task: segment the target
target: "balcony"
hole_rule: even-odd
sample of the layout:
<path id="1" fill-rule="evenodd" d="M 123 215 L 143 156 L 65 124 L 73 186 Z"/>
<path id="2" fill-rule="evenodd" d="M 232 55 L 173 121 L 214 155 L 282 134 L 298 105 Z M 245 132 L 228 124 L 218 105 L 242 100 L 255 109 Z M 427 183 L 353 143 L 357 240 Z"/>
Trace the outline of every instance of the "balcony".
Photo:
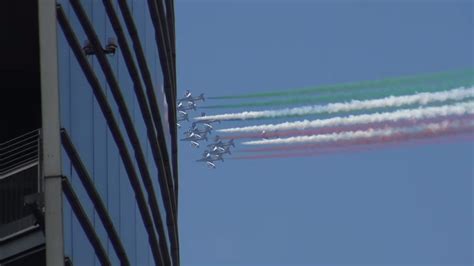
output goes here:
<path id="1" fill-rule="evenodd" d="M 9 240 L 32 230 L 40 228 L 42 225 L 43 202 L 42 197 L 42 188 L 40 164 L 40 130 L 35 130 L 0 144 L 0 246 Z M 2 256 L 0 255 L 0 261 Z"/>

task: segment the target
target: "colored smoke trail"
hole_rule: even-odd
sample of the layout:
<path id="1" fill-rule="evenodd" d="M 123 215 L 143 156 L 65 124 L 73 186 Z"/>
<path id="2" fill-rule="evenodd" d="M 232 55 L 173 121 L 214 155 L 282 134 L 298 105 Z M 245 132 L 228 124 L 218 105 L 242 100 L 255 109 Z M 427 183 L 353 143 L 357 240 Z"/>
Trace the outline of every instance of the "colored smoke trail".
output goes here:
<path id="1" fill-rule="evenodd" d="M 210 105 L 198 107 L 202 109 L 215 109 L 257 107 L 274 106 L 290 105 L 311 104 L 323 104 L 331 102 L 354 100 L 363 100 L 372 99 L 390 96 L 400 96 L 406 94 L 412 94 L 422 92 L 435 92 L 457 87 L 469 87 L 474 86 L 474 77 L 471 76 L 462 80 L 450 81 L 444 81 L 441 83 L 431 85 L 425 84 L 421 86 L 397 87 L 391 88 L 373 89 L 367 90 L 367 89 L 348 91 L 337 93 L 327 93 L 319 94 L 315 97 L 308 97 L 290 98 L 271 100 L 259 102 L 248 102 L 225 104 Z"/>
<path id="2" fill-rule="evenodd" d="M 394 136 L 402 134 L 415 134 L 421 132 L 433 132 L 433 133 L 445 131 L 449 129 L 459 129 L 474 126 L 474 120 L 464 121 L 453 121 L 445 120 L 438 123 L 432 123 L 408 127 L 399 127 L 393 128 L 375 129 L 352 131 L 346 131 L 338 133 L 323 134 L 319 135 L 300 136 L 285 138 L 259 140 L 243 142 L 242 145 L 257 145 L 280 144 L 316 143 L 334 142 L 343 141 L 356 140 L 361 139 L 361 140 L 373 138 L 381 138 Z"/>
<path id="3" fill-rule="evenodd" d="M 276 158 L 282 158 L 303 157 L 319 155 L 324 155 L 329 153 L 345 151 L 356 151 L 369 150 L 377 148 L 382 148 L 390 145 L 397 146 L 400 144 L 415 143 L 421 143 L 438 144 L 440 141 L 440 137 L 450 141 L 457 140 L 474 140 L 474 132 L 472 127 L 463 127 L 456 129 L 448 129 L 441 131 L 427 131 L 410 134 L 400 134 L 388 137 L 384 137 L 359 140 L 343 141 L 335 143 L 322 143 L 307 145 L 293 145 L 277 146 L 258 149 L 248 149 L 243 152 L 259 152 L 257 153 L 268 152 L 261 154 L 232 157 L 232 159 L 253 159 Z"/>
<path id="4" fill-rule="evenodd" d="M 268 146 L 255 148 L 241 149 L 238 152 L 249 152 L 253 153 L 258 152 L 277 152 L 288 151 L 311 150 L 317 149 L 318 150 L 330 147 L 342 147 L 356 145 L 362 145 L 376 143 L 386 141 L 402 141 L 408 139 L 418 139 L 434 137 L 441 135 L 454 135 L 462 133 L 474 133 L 473 128 L 468 126 L 462 126 L 458 128 L 448 128 L 434 132 L 432 131 L 422 131 L 415 133 L 402 133 L 387 137 L 376 137 L 368 139 L 354 139 L 344 140 L 337 142 L 315 143 L 285 145 L 275 146 Z M 459 120 L 458 123 L 465 124 L 472 121 L 472 117 L 466 117 Z M 439 123 L 443 121 L 438 121 Z"/>
<path id="5" fill-rule="evenodd" d="M 274 124 L 268 124 L 231 128 L 217 130 L 220 132 L 231 133 L 258 132 L 266 131 L 289 130 L 303 130 L 313 128 L 344 126 L 365 123 L 390 122 L 401 120 L 411 120 L 432 118 L 438 116 L 448 116 L 457 115 L 474 114 L 474 101 L 434 107 L 429 107 L 410 109 L 404 109 L 391 112 L 376 113 L 370 114 L 353 115 L 342 117 L 336 117 L 325 119 L 307 120 Z"/>
<path id="6" fill-rule="evenodd" d="M 398 86 L 420 85 L 425 84 L 428 82 L 435 83 L 439 83 L 446 79 L 460 78 L 469 77 L 474 78 L 474 69 L 467 69 L 469 70 L 454 71 L 420 75 L 400 77 L 396 78 L 390 78 L 378 80 L 357 82 L 340 84 L 322 86 L 289 90 L 285 91 L 277 91 L 262 93 L 255 93 L 238 95 L 234 95 L 214 97 L 208 97 L 211 99 L 250 99 L 255 98 L 278 97 L 285 97 L 297 95 L 302 95 L 325 92 L 334 92 L 354 89 L 375 88 L 392 88 Z"/>
<path id="7" fill-rule="evenodd" d="M 474 87 L 466 88 L 463 87 L 450 90 L 430 93 L 420 93 L 412 95 L 396 96 L 392 96 L 378 99 L 366 100 L 354 100 L 347 102 L 332 103 L 325 105 L 317 105 L 283 109 L 277 110 L 255 111 L 249 111 L 237 113 L 233 113 L 195 117 L 194 120 L 204 120 L 208 119 L 223 120 L 239 120 L 262 119 L 288 117 L 309 115 L 313 114 L 345 112 L 382 108 L 398 107 L 406 105 L 427 105 L 432 103 L 448 101 L 457 101 L 469 98 L 474 97 Z"/>
<path id="8" fill-rule="evenodd" d="M 401 144 L 409 145 L 419 144 L 438 144 L 442 142 L 463 141 L 474 141 L 473 128 L 468 129 L 452 130 L 440 133 L 434 134 L 423 133 L 423 134 L 407 136 L 400 136 L 389 138 L 368 140 L 364 142 L 359 142 L 347 143 L 344 145 L 330 145 L 314 147 L 301 146 L 299 150 L 308 150 L 310 151 L 290 152 L 298 149 L 282 149 L 278 150 L 282 153 L 270 153 L 253 155 L 237 156 L 229 159 L 242 160 L 267 159 L 278 158 L 289 158 L 308 157 L 326 155 L 338 152 L 358 152 L 391 147 L 389 146 L 397 147 Z M 444 141 L 440 139 L 444 137 Z M 263 153 L 266 150 L 262 150 Z"/>
<path id="9" fill-rule="evenodd" d="M 398 119 L 391 121 L 379 121 L 371 123 L 355 124 L 350 124 L 326 127 L 322 127 L 314 129 L 293 130 L 265 132 L 265 133 L 233 135 L 221 136 L 220 139 L 263 139 L 280 138 L 298 136 L 311 135 L 335 133 L 346 131 L 354 131 L 374 129 L 380 129 L 388 127 L 404 127 L 413 126 L 418 124 L 422 124 L 440 122 L 446 120 L 464 120 L 467 118 L 474 120 L 474 110 L 470 110 L 471 115 L 464 115 L 434 116 L 422 119 L 409 117 L 406 119 Z"/>

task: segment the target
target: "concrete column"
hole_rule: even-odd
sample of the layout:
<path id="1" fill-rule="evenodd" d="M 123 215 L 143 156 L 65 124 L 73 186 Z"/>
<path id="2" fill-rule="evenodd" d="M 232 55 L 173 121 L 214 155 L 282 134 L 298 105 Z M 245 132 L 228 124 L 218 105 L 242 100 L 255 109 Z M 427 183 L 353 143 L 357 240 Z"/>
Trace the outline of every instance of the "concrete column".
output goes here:
<path id="1" fill-rule="evenodd" d="M 42 129 L 42 170 L 44 179 L 45 207 L 45 227 L 46 249 L 46 265 L 51 266 L 64 266 L 63 227 L 63 207 L 61 177 L 61 154 L 59 101 L 57 39 L 56 4 L 55 0 L 38 0 L 40 59 L 41 83 Z"/>

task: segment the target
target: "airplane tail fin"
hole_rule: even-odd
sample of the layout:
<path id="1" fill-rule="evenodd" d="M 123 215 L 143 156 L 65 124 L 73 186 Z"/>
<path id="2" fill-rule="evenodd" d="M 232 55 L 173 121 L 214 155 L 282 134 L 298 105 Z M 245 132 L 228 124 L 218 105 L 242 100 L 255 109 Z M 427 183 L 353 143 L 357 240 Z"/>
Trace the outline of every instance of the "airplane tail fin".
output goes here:
<path id="1" fill-rule="evenodd" d="M 235 139 L 231 139 L 229 142 L 229 144 L 233 147 L 235 147 L 234 140 Z"/>
<path id="2" fill-rule="evenodd" d="M 205 116 L 206 115 L 205 112 L 201 112 L 201 116 Z"/>

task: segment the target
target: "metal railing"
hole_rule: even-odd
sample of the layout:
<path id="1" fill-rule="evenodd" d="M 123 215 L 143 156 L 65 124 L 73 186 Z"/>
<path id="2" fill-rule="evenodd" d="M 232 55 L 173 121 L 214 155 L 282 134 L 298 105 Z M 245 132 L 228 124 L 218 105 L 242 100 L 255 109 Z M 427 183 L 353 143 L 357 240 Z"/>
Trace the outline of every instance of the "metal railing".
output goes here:
<path id="1" fill-rule="evenodd" d="M 32 164 L 38 164 L 40 151 L 39 153 L 40 145 L 39 146 L 40 137 L 40 130 L 34 130 L 0 144 L 0 179 L 3 179 L 11 175 L 15 172 L 22 171 L 22 169 L 30 168 Z"/>
<path id="2" fill-rule="evenodd" d="M 26 229 L 33 226 L 38 222 L 31 204 L 25 204 L 25 197 L 39 194 L 42 190 L 40 170 L 39 164 L 40 158 L 40 130 L 34 130 L 0 144 L 0 241 Z"/>

